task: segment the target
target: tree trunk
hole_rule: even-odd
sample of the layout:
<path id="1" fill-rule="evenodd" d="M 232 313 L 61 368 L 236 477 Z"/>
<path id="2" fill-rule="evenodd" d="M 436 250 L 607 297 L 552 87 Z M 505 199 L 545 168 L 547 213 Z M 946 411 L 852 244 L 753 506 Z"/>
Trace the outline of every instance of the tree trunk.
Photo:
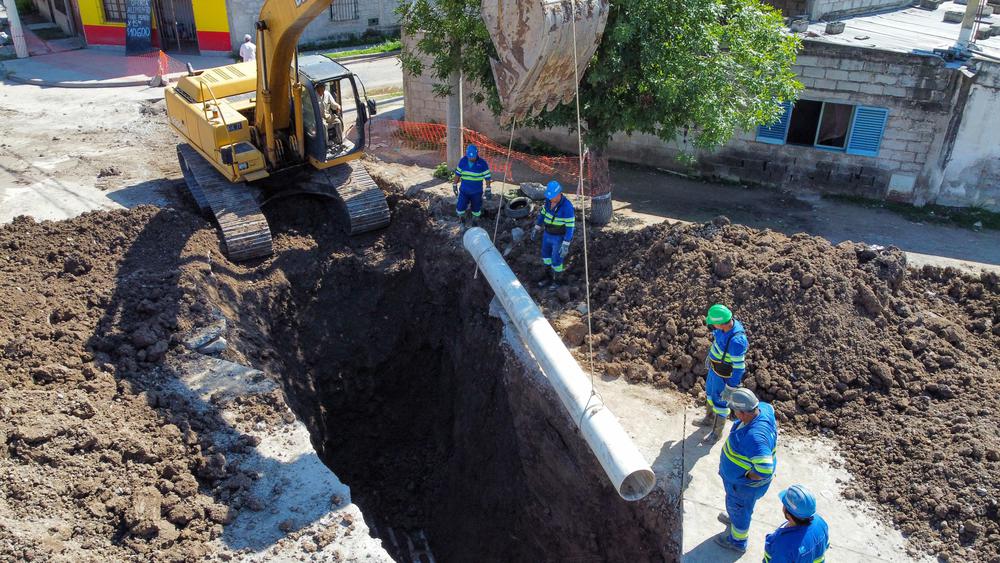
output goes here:
<path id="1" fill-rule="evenodd" d="M 608 224 L 612 220 L 613 212 L 611 195 L 612 187 L 610 177 L 608 160 L 603 149 L 591 148 L 589 162 L 591 188 L 590 192 L 592 205 L 590 221 L 594 224 L 600 226 Z"/>

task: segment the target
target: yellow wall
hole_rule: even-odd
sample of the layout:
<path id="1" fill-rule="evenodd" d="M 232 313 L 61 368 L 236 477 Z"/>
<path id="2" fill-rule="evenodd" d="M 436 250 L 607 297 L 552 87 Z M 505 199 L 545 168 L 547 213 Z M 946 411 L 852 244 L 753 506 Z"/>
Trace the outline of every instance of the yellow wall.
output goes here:
<path id="1" fill-rule="evenodd" d="M 192 0 L 196 28 L 200 32 L 228 32 L 229 26 L 225 0 Z"/>
<path id="2" fill-rule="evenodd" d="M 124 23 L 114 22 L 105 22 L 104 18 L 103 7 L 101 0 L 78 0 L 79 11 L 81 19 L 82 25 L 97 25 L 119 27 L 124 27 Z"/>

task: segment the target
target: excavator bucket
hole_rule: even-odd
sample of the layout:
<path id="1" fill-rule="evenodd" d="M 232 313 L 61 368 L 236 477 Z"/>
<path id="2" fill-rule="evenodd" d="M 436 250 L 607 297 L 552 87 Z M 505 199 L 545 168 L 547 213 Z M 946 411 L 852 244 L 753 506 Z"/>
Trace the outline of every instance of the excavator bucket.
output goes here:
<path id="1" fill-rule="evenodd" d="M 492 61 L 492 69 L 505 114 L 519 119 L 573 100 L 575 92 L 573 16 L 576 20 L 575 31 L 576 35 L 578 74 L 581 78 L 587 65 L 600 43 L 607 21 L 609 6 L 609 0 L 482 0 L 481 14 L 500 58 Z"/>

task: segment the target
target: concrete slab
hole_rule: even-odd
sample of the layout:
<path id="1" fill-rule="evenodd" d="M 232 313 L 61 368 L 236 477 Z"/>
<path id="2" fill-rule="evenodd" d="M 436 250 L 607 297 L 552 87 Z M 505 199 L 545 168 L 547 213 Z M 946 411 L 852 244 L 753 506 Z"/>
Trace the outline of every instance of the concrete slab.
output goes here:
<path id="1" fill-rule="evenodd" d="M 691 405 L 690 397 L 665 390 L 630 384 L 622 380 L 597 380 L 596 387 L 611 410 L 616 413 L 642 453 L 650 460 L 657 477 L 657 486 L 677 499 L 683 511 L 682 561 L 692 563 L 762 561 L 765 536 L 779 526 L 783 520 L 777 492 L 795 483 L 804 484 L 818 495 L 820 512 L 830 525 L 832 537 L 830 560 L 892 562 L 933 561 L 930 557 L 921 558 L 908 554 L 905 540 L 900 533 L 878 520 L 874 505 L 844 500 L 841 495 L 845 485 L 851 478 L 833 444 L 826 440 L 802 438 L 785 434 L 779 437 L 778 470 L 769 491 L 757 504 L 751 531 L 748 552 L 742 557 L 718 547 L 712 541 L 713 536 L 725 528 L 716 518 L 724 509 L 724 493 L 717 473 L 722 443 L 708 444 L 701 442 L 708 429 L 695 425 L 705 412 Z"/>
<path id="2" fill-rule="evenodd" d="M 50 85 L 65 84 L 75 86 L 110 86 L 146 82 L 157 73 L 158 59 L 156 55 L 126 56 L 120 51 L 90 48 L 7 61 L 2 66 L 17 79 L 38 81 Z M 185 70 L 185 63 L 191 63 L 195 69 L 207 68 L 232 63 L 232 59 L 225 57 L 183 55 L 169 58 L 168 72 L 179 72 Z"/>

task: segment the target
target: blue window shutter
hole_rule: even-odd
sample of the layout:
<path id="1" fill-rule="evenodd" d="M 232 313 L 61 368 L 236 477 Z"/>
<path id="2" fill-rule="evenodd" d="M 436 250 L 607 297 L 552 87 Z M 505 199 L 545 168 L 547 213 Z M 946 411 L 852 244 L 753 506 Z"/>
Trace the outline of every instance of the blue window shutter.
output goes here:
<path id="1" fill-rule="evenodd" d="M 888 109 L 875 107 L 857 106 L 855 110 L 846 152 L 851 154 L 874 157 L 878 155 L 888 115 Z"/>
<path id="2" fill-rule="evenodd" d="M 781 104 L 783 111 L 779 121 L 769 126 L 758 126 L 756 140 L 765 143 L 783 145 L 785 141 L 792 111 L 792 104 L 788 101 Z"/>

